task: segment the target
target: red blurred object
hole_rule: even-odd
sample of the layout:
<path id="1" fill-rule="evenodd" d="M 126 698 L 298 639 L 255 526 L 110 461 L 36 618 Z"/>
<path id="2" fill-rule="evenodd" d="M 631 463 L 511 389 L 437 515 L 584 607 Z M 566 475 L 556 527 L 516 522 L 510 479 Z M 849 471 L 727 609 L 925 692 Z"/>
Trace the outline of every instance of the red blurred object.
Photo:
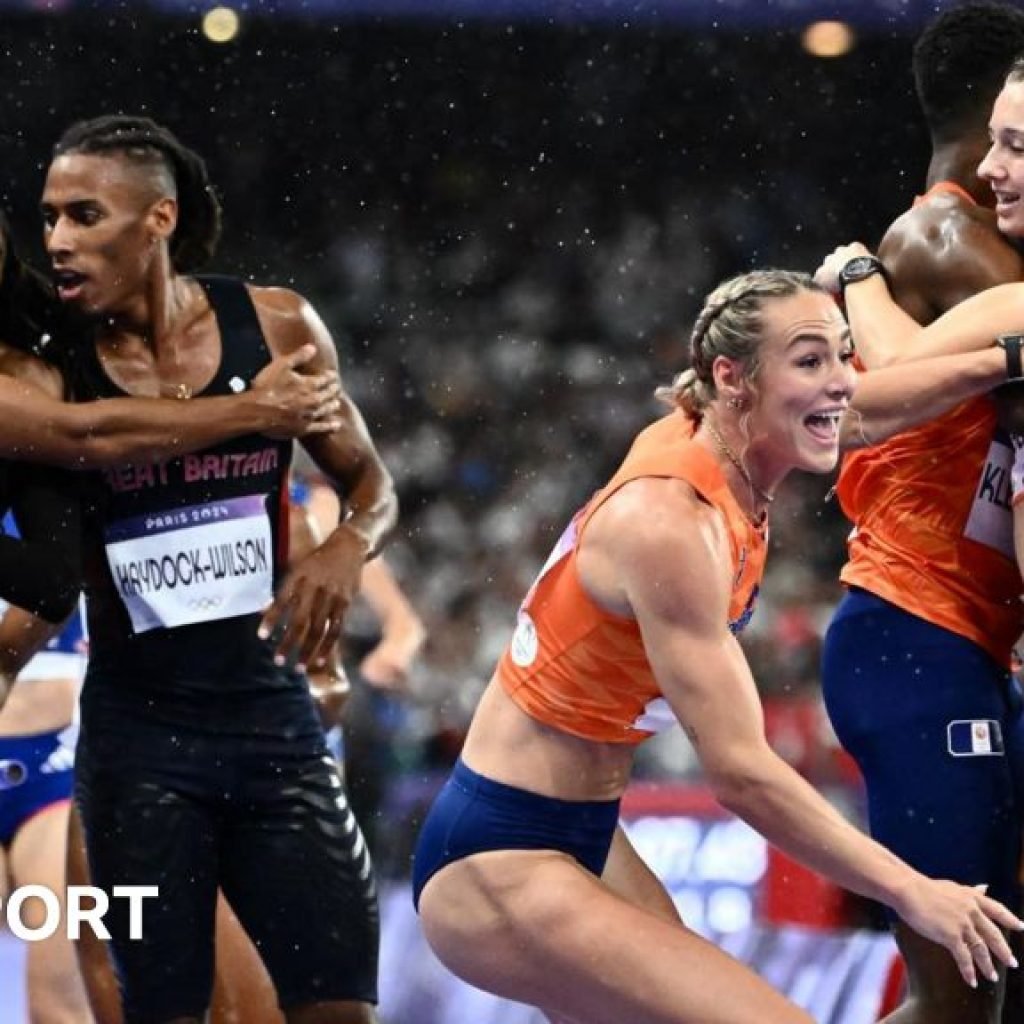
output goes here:
<path id="1" fill-rule="evenodd" d="M 877 1019 L 881 1021 L 901 1004 L 906 990 L 906 971 L 905 964 L 901 956 L 897 953 L 893 957 L 885 982 Z"/>
<path id="2" fill-rule="evenodd" d="M 766 697 L 763 702 L 766 736 L 770 745 L 782 758 L 816 786 L 839 784 L 860 788 L 861 778 L 855 762 L 841 747 L 833 732 L 823 705 L 817 694 L 792 697 Z"/>
<path id="3" fill-rule="evenodd" d="M 760 917 L 764 922 L 774 925 L 792 925 L 825 930 L 839 929 L 853 926 L 850 897 L 844 890 L 790 858 L 776 848 L 769 846 L 767 870 L 760 894 Z"/>

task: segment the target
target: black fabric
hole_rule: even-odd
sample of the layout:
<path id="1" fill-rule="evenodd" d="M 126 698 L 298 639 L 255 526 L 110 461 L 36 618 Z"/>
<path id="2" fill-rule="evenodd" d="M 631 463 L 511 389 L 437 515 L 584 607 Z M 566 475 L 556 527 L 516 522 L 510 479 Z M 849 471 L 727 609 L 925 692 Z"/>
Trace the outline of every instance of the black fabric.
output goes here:
<path id="1" fill-rule="evenodd" d="M 3 263 L 0 269 L 0 341 L 49 360 L 55 350 L 50 343 L 53 336 L 63 329 L 61 310 L 49 281 L 19 258 L 4 215 L 0 212 L 0 233 L 3 237 Z"/>
<path id="2" fill-rule="evenodd" d="M 62 622 L 73 610 L 81 587 L 81 522 L 77 482 L 70 472 L 54 468 L 21 463 L 0 463 L 0 492 L 4 508 L 13 511 L 20 537 L 0 535 L 0 598 L 54 623 Z"/>
<path id="3" fill-rule="evenodd" d="M 82 696 L 77 789 L 94 883 L 108 889 L 116 885 L 159 885 L 160 896 L 146 905 L 142 941 L 128 940 L 127 904 L 114 899 L 108 919 L 129 1024 L 201 1015 L 210 999 L 216 888 L 222 888 L 264 958 L 283 1004 L 294 1005 L 334 1000 L 375 1001 L 378 937 L 376 894 L 366 848 L 345 801 L 304 676 L 274 664 L 272 645 L 257 636 L 258 613 L 134 633 L 106 559 L 104 527 L 135 517 L 170 515 L 195 505 L 265 494 L 274 547 L 274 576 L 283 570 L 282 519 L 291 444 L 253 435 L 153 466 L 127 467 L 94 477 L 94 507 L 87 512 L 86 569 L 91 655 Z M 232 392 L 249 382 L 271 357 L 247 290 L 238 281 L 203 278 L 221 333 L 222 360 L 206 394 Z M 76 378 L 76 396 L 83 399 L 120 394 L 91 351 Z M 152 560 L 170 558 L 170 542 L 152 547 Z"/>
<path id="4" fill-rule="evenodd" d="M 130 941 L 127 901 L 113 898 L 105 922 L 112 935 L 111 947 L 123 988 L 126 1024 L 201 1016 L 209 1002 L 213 970 L 213 923 L 218 885 L 259 950 L 284 1008 L 340 999 L 375 1003 L 379 916 L 369 854 L 346 802 L 339 777 L 322 741 L 317 749 L 298 750 L 283 737 L 236 740 L 155 728 L 130 718 L 107 717 L 100 728 L 85 720 L 77 758 L 76 798 L 81 806 L 93 883 L 111 893 L 116 885 L 157 885 L 160 897 L 144 901 L 142 941 Z"/>
<path id="5" fill-rule="evenodd" d="M 92 475 L 89 508 L 85 514 L 85 569 L 91 658 L 82 701 L 137 705 L 147 716 L 161 717 L 168 725 L 201 726 L 214 731 L 276 733 L 285 722 L 300 723 L 303 736 L 315 736 L 319 730 L 306 687 L 273 664 L 273 647 L 257 637 L 258 615 L 247 615 L 136 634 L 110 572 L 103 544 L 105 526 L 112 521 L 169 513 L 181 508 L 254 494 L 266 494 L 266 510 L 272 527 L 274 584 L 283 573 L 282 508 L 292 444 L 258 435 L 247 435 L 160 464 L 122 468 Z M 217 370 L 203 395 L 230 394 L 249 383 L 271 359 L 249 292 L 241 281 L 219 277 L 201 277 L 220 328 L 222 356 Z M 93 345 L 89 345 L 77 361 L 73 391 L 78 400 L 121 396 L 124 392 L 106 375 Z M 240 472 L 253 458 L 265 466 L 257 472 Z"/>
<path id="6" fill-rule="evenodd" d="M 0 533 L 0 598 L 57 624 L 73 610 L 81 584 L 81 524 L 78 483 L 72 474 L 56 468 L 0 461 L 0 516 L 12 510 L 21 538 Z M 4 256 L 0 270 L 0 339 L 2 343 L 59 364 L 59 346 L 53 343 L 53 335 L 60 328 L 61 312 L 48 280 L 19 259 L 6 217 L 0 211 L 0 247 Z"/>

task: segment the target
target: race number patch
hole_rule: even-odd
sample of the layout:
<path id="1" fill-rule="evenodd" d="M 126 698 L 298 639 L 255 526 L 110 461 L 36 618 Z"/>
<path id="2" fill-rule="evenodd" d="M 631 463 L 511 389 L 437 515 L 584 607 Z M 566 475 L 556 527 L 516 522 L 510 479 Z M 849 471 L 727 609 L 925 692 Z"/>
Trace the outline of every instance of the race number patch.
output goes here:
<path id="1" fill-rule="evenodd" d="M 127 610 L 137 634 L 156 628 L 180 626 L 260 612 L 272 600 L 273 550 L 270 524 L 263 495 L 250 495 L 115 521 L 106 528 L 106 553 L 114 584 Z"/>

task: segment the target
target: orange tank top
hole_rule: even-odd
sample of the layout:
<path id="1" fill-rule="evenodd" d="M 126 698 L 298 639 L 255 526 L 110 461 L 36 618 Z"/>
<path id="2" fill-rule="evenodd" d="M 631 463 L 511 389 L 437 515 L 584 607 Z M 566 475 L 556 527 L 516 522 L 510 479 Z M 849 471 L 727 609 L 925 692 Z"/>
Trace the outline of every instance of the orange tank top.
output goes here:
<path id="1" fill-rule="evenodd" d="M 1009 664 L 1011 651 L 1021 632 L 1020 576 L 1014 557 L 1010 481 L 1013 454 L 1009 437 L 997 428 L 993 402 L 981 395 L 929 422 L 874 447 L 845 454 L 836 490 L 845 514 L 855 525 L 848 542 L 849 559 L 840 576 L 845 584 L 861 587 L 920 617 L 976 642 L 1002 664 Z M 969 195 L 953 183 L 943 182 L 915 201 L 915 205 L 938 193 L 956 193 L 973 203 Z"/>
<path id="2" fill-rule="evenodd" d="M 595 741 L 636 744 L 676 722 L 650 669 L 637 621 L 603 610 L 586 593 L 578 576 L 577 555 L 579 541 L 595 511 L 627 482 L 644 477 L 678 478 L 690 484 L 700 496 L 720 512 L 728 529 L 733 583 L 728 614 L 730 629 L 737 634 L 751 618 L 767 554 L 764 531 L 751 523 L 737 503 L 714 456 L 693 440 L 693 426 L 681 412 L 674 412 L 641 431 L 614 477 L 578 512 L 560 538 L 519 610 L 515 632 L 497 667 L 496 677 L 514 702 L 530 716 L 561 731 Z"/>

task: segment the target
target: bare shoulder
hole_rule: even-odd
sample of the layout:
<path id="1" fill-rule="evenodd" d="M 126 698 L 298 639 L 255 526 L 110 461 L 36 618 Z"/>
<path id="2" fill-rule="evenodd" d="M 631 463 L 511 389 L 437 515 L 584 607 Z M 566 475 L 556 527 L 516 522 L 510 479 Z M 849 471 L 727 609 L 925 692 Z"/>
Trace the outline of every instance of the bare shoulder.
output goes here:
<path id="1" fill-rule="evenodd" d="M 601 595 L 637 612 L 641 606 L 660 605 L 675 612 L 721 586 L 728 593 L 728 536 L 722 515 L 682 479 L 651 477 L 632 480 L 614 493 L 594 515 L 585 533 L 581 550 L 581 570 Z"/>
<path id="2" fill-rule="evenodd" d="M 265 310 L 270 314 L 285 317 L 297 317 L 302 315 L 303 306 L 310 306 L 305 298 L 292 289 L 278 286 L 268 286 L 246 285 L 257 309 L 261 311 Z"/>
<path id="3" fill-rule="evenodd" d="M 311 342 L 317 345 L 322 358 L 333 361 L 335 353 L 334 345 L 327 328 L 311 303 L 294 290 L 284 287 L 247 285 L 248 289 L 266 338 L 276 355 L 293 351 L 302 345 Z"/>
<path id="4" fill-rule="evenodd" d="M 670 477 L 640 477 L 625 484 L 609 497 L 594 518 L 595 525 L 601 517 L 607 529 L 614 529 L 624 536 L 635 537 L 641 545 L 649 536 L 662 539 L 666 536 L 687 535 L 711 530 L 714 534 L 723 527 L 721 515 L 698 494 L 694 488 L 684 480 Z"/>
<path id="5" fill-rule="evenodd" d="M 880 246 L 880 253 L 896 258 L 905 252 L 912 252 L 916 258 L 922 258 L 929 262 L 941 262 L 959 254 L 965 249 L 990 248 L 1021 265 L 1021 258 L 1014 247 L 999 233 L 994 214 L 991 210 L 968 202 L 961 197 L 952 194 L 938 196 L 907 211 L 894 221 L 886 233 Z"/>
<path id="6" fill-rule="evenodd" d="M 13 378 L 36 387 L 52 397 L 59 399 L 63 398 L 63 379 L 59 370 L 45 361 L 16 347 L 0 342 L 0 375 Z"/>
<path id="7" fill-rule="evenodd" d="M 1016 248 L 998 232 L 993 211 L 970 203 L 958 195 L 936 196 L 906 212 L 891 225 L 879 247 L 879 255 L 890 271 L 895 299 L 917 320 L 926 323 L 970 296 L 1000 284 L 1021 279 L 1024 275 L 1024 260 Z"/>

